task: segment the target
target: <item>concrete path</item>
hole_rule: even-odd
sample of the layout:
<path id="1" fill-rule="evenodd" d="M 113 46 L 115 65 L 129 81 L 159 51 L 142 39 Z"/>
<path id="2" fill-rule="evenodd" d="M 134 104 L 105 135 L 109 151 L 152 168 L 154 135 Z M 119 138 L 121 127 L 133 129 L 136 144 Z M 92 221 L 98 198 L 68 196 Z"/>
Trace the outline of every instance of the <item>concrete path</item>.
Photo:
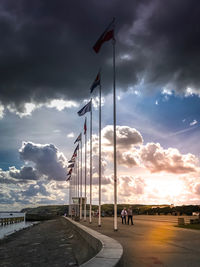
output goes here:
<path id="1" fill-rule="evenodd" d="M 28 229 L 23 230 L 15 233 L 7 238 L 0 241 L 0 267 L 57 267 L 74 266 L 78 266 L 77 258 L 74 252 L 73 246 L 73 242 L 77 243 L 71 231 L 67 226 L 63 218 L 60 219 L 43 222 Z"/>
<path id="2" fill-rule="evenodd" d="M 124 251 L 123 261 L 121 266 L 128 267 L 142 267 L 144 266 L 149 267 L 154 266 L 161 267 L 159 266 L 180 267 L 200 267 L 200 231 L 183 229 L 174 227 L 173 216 L 170 222 L 170 215 L 166 222 L 157 222 L 155 216 L 136 216 L 134 219 L 134 225 L 122 225 L 120 217 L 118 220 L 118 232 L 113 232 L 113 218 L 102 218 L 102 227 L 98 227 L 97 222 L 97 218 L 94 219 L 92 225 L 87 222 L 83 222 L 81 223 L 117 240 L 122 244 Z"/>

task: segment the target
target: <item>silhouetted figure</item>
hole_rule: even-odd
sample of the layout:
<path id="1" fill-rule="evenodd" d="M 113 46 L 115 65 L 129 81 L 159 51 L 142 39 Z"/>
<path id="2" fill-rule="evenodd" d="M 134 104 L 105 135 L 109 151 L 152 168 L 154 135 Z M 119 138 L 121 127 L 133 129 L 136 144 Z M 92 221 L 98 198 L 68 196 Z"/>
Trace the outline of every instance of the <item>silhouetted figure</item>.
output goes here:
<path id="1" fill-rule="evenodd" d="M 126 225 L 126 221 L 127 211 L 125 207 L 124 208 L 121 213 L 122 223 L 122 225 L 124 221 Z"/>
<path id="2" fill-rule="evenodd" d="M 133 217 L 132 219 L 133 215 L 132 207 L 130 206 L 128 210 L 128 226 L 129 224 L 129 220 L 131 220 L 131 224 L 133 225 Z"/>
<path id="3" fill-rule="evenodd" d="M 71 213 L 72 218 L 74 221 L 75 217 L 75 210 L 76 209 L 72 208 Z"/>

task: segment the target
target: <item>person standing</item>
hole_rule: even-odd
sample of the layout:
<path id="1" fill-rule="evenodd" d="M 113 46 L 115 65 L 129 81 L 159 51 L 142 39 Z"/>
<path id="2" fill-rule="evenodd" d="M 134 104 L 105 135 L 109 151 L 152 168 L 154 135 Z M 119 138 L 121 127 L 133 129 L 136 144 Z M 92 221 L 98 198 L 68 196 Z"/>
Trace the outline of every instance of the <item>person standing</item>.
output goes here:
<path id="1" fill-rule="evenodd" d="M 125 207 L 124 208 L 121 213 L 122 223 L 122 225 L 124 221 L 126 225 L 126 221 L 127 211 Z"/>
<path id="2" fill-rule="evenodd" d="M 133 225 L 133 220 L 132 216 L 133 218 L 133 213 L 132 208 L 133 207 L 129 206 L 128 213 L 128 226 L 129 224 L 129 220 L 131 220 L 131 225 Z"/>
<path id="3" fill-rule="evenodd" d="M 75 210 L 76 209 L 72 208 L 71 213 L 71 217 L 74 221 L 75 217 Z"/>

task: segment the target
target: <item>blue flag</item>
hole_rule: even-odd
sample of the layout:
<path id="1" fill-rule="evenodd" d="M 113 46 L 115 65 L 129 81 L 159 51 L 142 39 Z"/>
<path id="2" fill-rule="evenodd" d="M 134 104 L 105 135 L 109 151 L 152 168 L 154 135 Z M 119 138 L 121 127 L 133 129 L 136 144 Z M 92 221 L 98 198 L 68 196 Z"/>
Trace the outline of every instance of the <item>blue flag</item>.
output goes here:
<path id="1" fill-rule="evenodd" d="M 82 109 L 77 112 L 78 115 L 81 116 L 82 116 L 86 113 L 91 111 L 91 101 L 85 105 Z"/>

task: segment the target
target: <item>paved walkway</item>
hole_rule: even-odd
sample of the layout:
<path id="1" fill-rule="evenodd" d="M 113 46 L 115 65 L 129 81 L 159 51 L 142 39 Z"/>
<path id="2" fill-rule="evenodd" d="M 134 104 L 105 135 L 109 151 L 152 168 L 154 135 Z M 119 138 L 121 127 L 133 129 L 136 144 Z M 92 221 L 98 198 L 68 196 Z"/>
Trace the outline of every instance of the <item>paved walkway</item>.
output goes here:
<path id="1" fill-rule="evenodd" d="M 169 218 L 164 222 L 157 222 L 155 216 L 136 216 L 134 219 L 134 225 L 122 225 L 120 217 L 118 220 L 118 232 L 113 232 L 113 218 L 102 218 L 102 227 L 98 227 L 97 222 L 97 218 L 94 219 L 92 225 L 87 222 L 83 222 L 81 223 L 117 240 L 121 243 L 124 249 L 124 254 L 123 261 L 121 266 L 128 267 L 151 267 L 155 266 L 160 267 L 160 266 L 179 267 L 200 267 L 200 231 L 183 229 L 174 227 L 173 217 Z"/>
<path id="2" fill-rule="evenodd" d="M 77 259 L 76 255 L 74 254 L 73 243 L 76 242 L 75 234 L 71 232 L 71 230 L 67 228 L 66 221 L 62 218 L 58 218 L 60 219 L 43 222 L 28 229 L 17 232 L 6 239 L 0 241 L 0 267 L 57 267 L 74 266 L 78 266 Z M 81 244 L 81 240 L 79 243 Z"/>

